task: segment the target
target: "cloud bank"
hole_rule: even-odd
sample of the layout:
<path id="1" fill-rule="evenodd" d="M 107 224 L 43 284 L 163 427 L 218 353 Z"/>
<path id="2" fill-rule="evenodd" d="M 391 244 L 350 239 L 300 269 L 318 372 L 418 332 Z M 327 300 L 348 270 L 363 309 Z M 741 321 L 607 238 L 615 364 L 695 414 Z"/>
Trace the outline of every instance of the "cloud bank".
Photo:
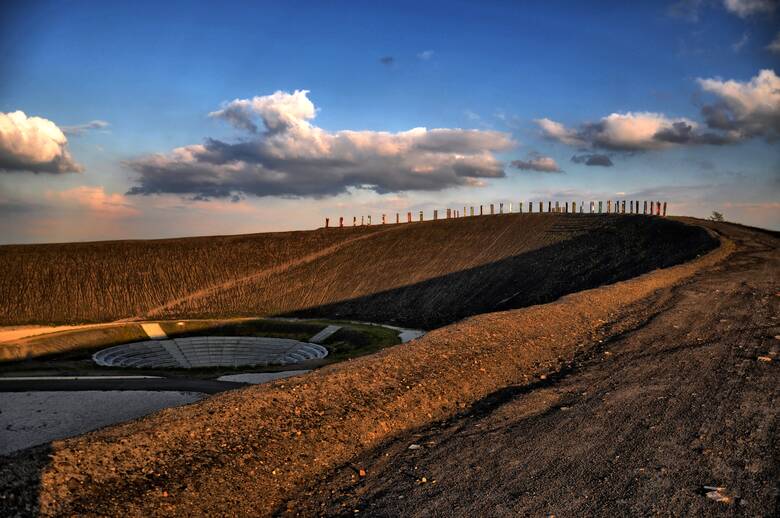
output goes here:
<path id="1" fill-rule="evenodd" d="M 177 148 L 169 153 L 141 157 L 125 163 L 138 174 L 137 183 L 128 194 L 177 194 L 199 199 L 233 197 L 249 194 L 260 196 L 317 197 L 341 194 L 352 188 L 365 188 L 381 193 L 415 190 L 433 191 L 456 186 L 480 185 L 483 178 L 497 178 L 505 176 L 503 165 L 493 154 L 515 146 L 508 134 L 494 131 L 416 128 L 396 133 L 373 131 L 327 131 L 311 123 L 318 111 L 304 89 L 291 93 L 279 91 L 270 95 L 231 101 L 209 115 L 214 118 L 222 119 L 244 132 L 248 136 L 234 143 L 208 138 L 204 143 Z"/>
<path id="2" fill-rule="evenodd" d="M 658 150 L 683 145 L 723 145 L 736 143 L 749 138 L 762 137 L 769 141 L 775 140 L 780 134 L 780 78 L 771 70 L 761 70 L 757 76 L 746 82 L 711 79 L 697 79 L 700 87 L 717 98 L 716 103 L 703 106 L 701 112 L 706 126 L 685 117 L 671 118 L 661 113 L 645 112 L 613 113 L 593 123 L 584 123 L 575 128 L 568 128 L 559 122 L 544 118 L 535 121 L 546 138 L 582 149 L 601 149 L 628 152 Z"/>
<path id="3" fill-rule="evenodd" d="M 50 173 L 54 174 L 81 171 L 82 167 L 74 161 L 67 149 L 67 138 L 61 129 L 51 121 L 38 117 L 28 117 L 22 110 L 9 113 L 0 113 L 0 172 L 21 172 Z"/>

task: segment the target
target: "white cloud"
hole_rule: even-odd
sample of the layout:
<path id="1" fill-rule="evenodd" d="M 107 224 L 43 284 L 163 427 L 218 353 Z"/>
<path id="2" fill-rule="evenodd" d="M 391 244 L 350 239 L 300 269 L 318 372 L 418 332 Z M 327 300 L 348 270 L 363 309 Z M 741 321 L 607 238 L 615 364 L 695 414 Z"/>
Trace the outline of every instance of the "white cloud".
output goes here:
<path id="1" fill-rule="evenodd" d="M 430 60 L 434 55 L 435 54 L 433 50 L 426 50 L 417 54 L 418 59 L 423 60 Z"/>
<path id="2" fill-rule="evenodd" d="M 767 45 L 766 49 L 773 53 L 778 54 L 780 54 L 780 33 L 779 31 L 773 40 L 769 45 Z"/>
<path id="3" fill-rule="evenodd" d="M 669 118 L 662 114 L 649 112 L 628 112 L 624 113 L 614 113 L 602 118 L 599 122 L 585 124 L 576 129 L 566 128 L 563 124 L 545 118 L 536 121 L 545 137 L 575 147 L 590 147 L 624 151 L 637 151 L 661 149 L 669 147 L 677 143 L 697 127 L 696 123 L 686 118 Z"/>
<path id="4" fill-rule="evenodd" d="M 60 128 L 51 121 L 38 117 L 28 117 L 22 110 L 9 113 L 0 113 L 0 171 L 12 172 L 16 171 L 57 173 L 74 172 L 82 171 L 82 167 L 75 162 L 70 155 L 67 148 L 67 138 Z"/>
<path id="5" fill-rule="evenodd" d="M 776 2 L 773 0 L 724 0 L 724 8 L 740 17 L 745 18 L 755 14 L 766 13 L 772 13 L 776 7 Z"/>
<path id="6" fill-rule="evenodd" d="M 381 193 L 415 190 L 440 190 L 448 187 L 478 185 L 481 178 L 505 177 L 503 166 L 492 153 L 510 149 L 515 144 L 508 134 L 494 131 L 416 128 L 398 133 L 346 130 L 331 132 L 311 124 L 317 110 L 303 89 L 293 93 L 279 92 L 246 100 L 236 99 L 211 114 L 253 134 L 252 138 L 230 143 L 208 138 L 205 143 L 178 148 L 166 155 L 152 155 L 127 162 L 128 166 L 139 173 L 139 184 L 130 190 L 131 194 L 175 193 L 199 198 L 232 197 L 242 194 L 254 194 L 260 196 L 327 196 L 345 192 L 350 188 L 366 188 Z"/>
<path id="7" fill-rule="evenodd" d="M 313 119 L 316 115 L 315 105 L 307 98 L 308 90 L 296 90 L 291 94 L 277 90 L 273 95 L 257 96 L 251 99 L 236 99 L 223 105 L 222 109 L 209 113 L 210 117 L 223 119 L 240 129 L 244 129 L 256 132 L 258 128 L 254 119 L 259 116 L 269 132 L 281 131 L 294 126 L 306 126 L 308 120 Z"/>
<path id="8" fill-rule="evenodd" d="M 746 138 L 754 136 L 763 136 L 771 140 L 780 136 L 780 78 L 771 70 L 765 69 L 749 81 L 744 82 L 733 80 L 724 81 L 718 78 L 697 80 L 702 89 L 713 94 L 719 98 L 719 104 L 705 106 L 703 110 L 707 123 L 710 127 L 730 132 L 738 138 Z"/>
<path id="9" fill-rule="evenodd" d="M 596 148 L 627 152 L 657 150 L 682 145 L 722 145 L 731 144 L 753 137 L 763 137 L 770 141 L 780 137 L 780 78 L 771 70 L 761 70 L 758 75 L 745 82 L 733 80 L 726 81 L 719 79 L 697 79 L 701 89 L 718 97 L 718 103 L 703 106 L 701 110 L 705 125 L 684 117 L 669 117 L 662 113 L 646 112 L 613 113 L 594 123 L 584 123 L 570 129 L 558 122 L 545 118 L 536 120 L 544 137 L 581 149 Z"/>
<path id="10" fill-rule="evenodd" d="M 551 139 L 556 140 L 571 146 L 583 146 L 587 143 L 579 137 L 576 131 L 567 128 L 562 124 L 547 118 L 535 119 L 535 121 L 542 130 L 544 136 Z"/>

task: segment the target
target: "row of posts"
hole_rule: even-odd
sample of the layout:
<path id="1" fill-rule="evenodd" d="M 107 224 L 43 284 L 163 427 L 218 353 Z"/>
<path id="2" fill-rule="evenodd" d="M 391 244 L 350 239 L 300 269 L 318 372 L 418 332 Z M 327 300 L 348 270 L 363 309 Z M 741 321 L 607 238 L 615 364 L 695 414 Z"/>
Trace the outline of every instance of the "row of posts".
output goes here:
<path id="1" fill-rule="evenodd" d="M 614 200 L 608 200 L 605 205 L 603 201 L 590 201 L 586 212 L 584 202 L 563 202 L 565 203 L 547 201 L 547 213 L 612 214 L 640 214 L 640 200 Z M 513 203 L 508 203 L 508 212 L 504 211 L 505 203 L 493 204 L 488 206 L 478 205 L 478 213 L 474 206 L 468 207 L 464 206 L 462 212 L 458 209 L 446 209 L 446 219 L 474 216 L 517 213 L 533 213 L 534 205 L 538 204 L 538 213 L 544 213 L 545 202 L 528 202 L 525 209 L 522 201 L 517 204 L 517 211 L 514 211 Z M 666 216 L 667 202 L 645 200 L 642 204 L 642 215 Z M 360 223 L 355 215 L 353 218 L 352 226 L 372 225 L 371 215 L 366 216 L 360 216 Z M 406 212 L 406 223 L 413 223 L 413 212 Z M 420 209 L 417 221 L 424 222 L 424 212 Z M 401 223 L 401 213 L 395 213 L 395 224 Z M 433 210 L 433 220 L 439 220 L 439 210 Z M 386 214 L 381 215 L 381 224 L 388 224 Z M 339 227 L 345 227 L 344 217 L 339 217 Z M 330 228 L 330 218 L 325 218 L 325 228 Z M 489 207 L 489 213 L 485 214 L 485 209 Z"/>

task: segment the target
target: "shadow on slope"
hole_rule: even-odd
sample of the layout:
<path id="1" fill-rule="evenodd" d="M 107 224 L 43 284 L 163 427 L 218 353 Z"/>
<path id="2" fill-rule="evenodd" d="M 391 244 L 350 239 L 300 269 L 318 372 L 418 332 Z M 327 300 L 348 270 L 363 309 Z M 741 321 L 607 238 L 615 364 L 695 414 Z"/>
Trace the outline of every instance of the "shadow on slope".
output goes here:
<path id="1" fill-rule="evenodd" d="M 289 312 L 285 316 L 363 320 L 426 329 L 440 327 L 469 316 L 550 302 L 567 294 L 627 279 L 658 268 L 664 268 L 691 259 L 717 246 L 717 240 L 700 227 L 689 226 L 673 221 L 630 216 L 618 225 L 605 226 L 595 231 L 484 265 L 448 274 L 421 282 L 360 297 Z"/>

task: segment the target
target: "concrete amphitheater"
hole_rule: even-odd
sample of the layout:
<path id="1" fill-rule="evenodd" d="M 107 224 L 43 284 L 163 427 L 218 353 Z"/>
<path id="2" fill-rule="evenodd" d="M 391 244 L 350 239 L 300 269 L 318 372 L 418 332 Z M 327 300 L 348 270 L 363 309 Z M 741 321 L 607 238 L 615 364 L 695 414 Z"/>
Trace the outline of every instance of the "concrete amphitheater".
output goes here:
<path id="1" fill-rule="evenodd" d="M 318 344 L 279 338 L 257 337 L 224 337 L 208 336 L 178 338 L 166 340 L 151 340 L 120 345 L 101 350 L 93 355 L 93 359 L 98 365 L 112 367 L 149 368 L 184 368 L 258 366 L 295 364 L 308 360 L 324 358 L 328 353 L 326 348 Z"/>

